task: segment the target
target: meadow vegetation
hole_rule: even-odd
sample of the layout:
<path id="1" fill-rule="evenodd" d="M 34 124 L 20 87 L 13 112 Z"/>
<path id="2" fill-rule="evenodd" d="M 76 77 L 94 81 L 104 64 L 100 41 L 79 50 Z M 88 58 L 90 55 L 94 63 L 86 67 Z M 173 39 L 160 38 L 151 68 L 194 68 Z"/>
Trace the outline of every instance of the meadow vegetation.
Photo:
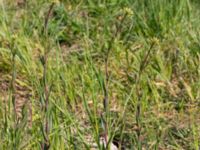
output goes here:
<path id="1" fill-rule="evenodd" d="M 119 149 L 139 149 L 178 150 L 182 149 L 189 150 L 200 150 L 200 144 L 200 24 L 200 2 L 196 0 L 62 0 L 58 1 L 48 0 L 0 0 L 0 140 L 0 149 L 5 150 L 15 149 L 20 150 L 40 149 L 45 150 L 51 149 L 60 150 L 68 149 L 72 150 L 109 149 L 110 143 L 115 143 Z M 101 144 L 100 137 L 105 137 L 106 145 Z"/>

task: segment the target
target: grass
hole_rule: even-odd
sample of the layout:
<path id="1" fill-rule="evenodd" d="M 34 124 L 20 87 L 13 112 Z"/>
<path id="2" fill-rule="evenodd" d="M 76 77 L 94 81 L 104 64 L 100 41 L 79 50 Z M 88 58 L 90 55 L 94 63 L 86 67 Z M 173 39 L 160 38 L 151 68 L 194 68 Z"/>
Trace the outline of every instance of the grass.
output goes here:
<path id="1" fill-rule="evenodd" d="M 110 143 L 117 143 L 119 149 L 170 149 L 175 150 L 184 149 L 199 150 L 200 146 L 199 110 L 200 90 L 200 60 L 199 1 L 195 0 L 101 0 L 72 0 L 62 1 L 38 0 L 34 1 L 22 0 L 0 0 L 0 7 L 0 127 L 0 149 L 81 149 L 109 149 Z M 101 144 L 100 137 L 105 137 L 106 145 Z"/>

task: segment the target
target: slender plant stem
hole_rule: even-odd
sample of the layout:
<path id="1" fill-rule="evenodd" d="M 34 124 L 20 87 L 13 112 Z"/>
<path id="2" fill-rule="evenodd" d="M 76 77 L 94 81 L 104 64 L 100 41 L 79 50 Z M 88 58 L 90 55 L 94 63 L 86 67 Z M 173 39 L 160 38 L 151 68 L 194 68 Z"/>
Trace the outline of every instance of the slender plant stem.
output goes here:
<path id="1" fill-rule="evenodd" d="M 43 88 L 44 94 L 43 92 L 45 102 L 44 115 L 45 113 L 44 126 L 44 133 L 45 131 L 44 138 L 44 143 L 42 145 L 42 149 L 44 150 L 48 150 L 50 147 L 49 134 L 50 131 L 49 126 L 49 120 L 48 115 L 49 101 L 50 91 L 49 87 L 47 83 L 47 67 L 48 59 L 49 47 L 47 43 L 45 43 L 46 47 L 45 45 L 45 50 L 44 55 L 42 60 L 43 64 Z M 55 3 L 52 3 L 49 8 L 48 12 L 45 18 L 44 25 L 43 34 L 44 32 L 45 41 L 48 42 L 47 32 L 48 32 L 47 30 L 48 22 L 50 18 L 50 15 L 54 7 Z"/>
<path id="2" fill-rule="evenodd" d="M 136 132 L 137 134 L 139 149 L 141 149 L 141 128 L 142 130 L 141 123 L 141 105 L 142 99 L 141 99 L 142 97 L 140 83 L 141 78 L 142 74 L 147 66 L 148 64 L 149 59 L 151 51 L 155 43 L 153 42 L 147 52 L 147 53 L 142 61 L 140 65 L 139 71 L 136 81 L 136 91 L 137 99 L 136 114 L 136 118 L 137 132 Z"/>
<path id="3" fill-rule="evenodd" d="M 18 120 L 17 116 L 16 101 L 16 90 L 15 86 L 16 82 L 15 84 L 16 80 L 16 50 L 14 48 L 14 40 L 16 39 L 12 39 L 11 47 L 12 63 L 12 76 L 10 88 L 11 88 L 11 95 L 13 107 L 14 110 L 13 111 L 14 124 L 13 129 L 14 129 L 13 132 L 14 130 L 13 135 L 14 135 L 13 138 L 13 148 L 16 148 L 17 146 L 16 139 L 17 141 L 16 137 L 17 138 L 16 136 L 17 132 L 17 128 Z"/>
<path id="4" fill-rule="evenodd" d="M 12 101 L 14 109 L 14 121 L 16 126 L 17 122 L 17 117 L 16 102 L 15 91 L 16 91 L 15 87 L 16 73 L 16 64 L 15 59 L 16 55 L 15 52 L 12 52 L 12 74 L 11 87 L 12 97 Z"/>
<path id="5" fill-rule="evenodd" d="M 108 148 L 109 143 L 108 142 L 108 126 L 109 110 L 109 100 L 108 96 L 109 90 L 109 71 L 108 73 L 109 59 L 110 53 L 112 49 L 114 41 L 120 31 L 121 31 L 122 27 L 123 24 L 127 15 L 128 14 L 125 14 L 122 19 L 119 25 L 116 25 L 116 30 L 112 37 L 111 38 L 108 44 L 108 47 L 106 51 L 105 64 L 105 80 L 104 84 L 105 82 L 104 89 L 104 99 L 103 103 L 104 107 L 104 111 L 106 115 L 105 124 L 105 140 L 107 144 L 106 148 L 107 146 Z M 104 50 L 104 45 L 103 48 Z"/>

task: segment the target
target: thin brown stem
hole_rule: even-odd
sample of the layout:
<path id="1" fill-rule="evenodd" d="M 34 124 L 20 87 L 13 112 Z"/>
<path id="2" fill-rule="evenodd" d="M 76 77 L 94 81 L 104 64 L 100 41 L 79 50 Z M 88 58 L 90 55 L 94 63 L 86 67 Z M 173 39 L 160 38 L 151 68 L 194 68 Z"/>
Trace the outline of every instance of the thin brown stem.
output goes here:
<path id="1" fill-rule="evenodd" d="M 47 83 L 47 68 L 48 58 L 49 48 L 46 43 L 45 46 L 46 44 L 45 49 L 44 55 L 42 59 L 43 69 L 43 91 L 44 91 L 43 95 L 45 102 L 44 112 L 45 116 L 44 123 L 44 143 L 42 143 L 42 150 L 48 150 L 50 147 L 49 134 L 50 131 L 49 126 L 48 110 L 49 106 L 49 99 L 50 91 L 49 87 Z M 48 41 L 47 38 L 48 40 L 47 34 L 47 30 L 48 22 L 50 18 L 50 14 L 52 13 L 55 3 L 52 3 L 49 8 L 48 12 L 45 18 L 44 25 L 44 35 L 46 42 Z"/>
<path id="2" fill-rule="evenodd" d="M 147 67 L 151 51 L 155 43 L 152 43 L 150 47 L 147 52 L 147 53 L 142 61 L 140 65 L 139 71 L 136 81 L 136 93 L 137 97 L 138 101 L 137 99 L 136 114 L 136 119 L 137 131 L 136 131 L 139 144 L 140 149 L 142 147 L 140 147 L 141 145 L 141 127 L 142 129 L 141 124 L 141 102 L 142 98 L 141 100 L 142 97 L 140 83 L 139 85 L 141 78 L 142 74 L 146 67 Z"/>
<path id="3" fill-rule="evenodd" d="M 16 49 L 14 47 L 14 41 L 15 43 L 14 39 L 15 40 L 13 37 L 12 41 L 10 49 L 11 49 L 12 61 L 11 59 L 12 63 L 12 76 L 10 88 L 11 88 L 11 95 L 13 107 L 14 110 L 13 111 L 14 123 L 13 130 L 14 128 L 13 132 L 14 130 L 13 143 L 13 147 L 17 147 L 16 139 L 17 129 L 18 120 L 17 116 L 16 101 L 16 90 L 15 86 L 16 82 Z"/>
<path id="4" fill-rule="evenodd" d="M 45 18 L 43 31 L 46 35 L 47 30 L 48 22 L 51 14 L 55 4 L 54 1 L 50 6 L 47 14 Z"/>
<path id="5" fill-rule="evenodd" d="M 106 133 L 105 139 L 106 143 L 110 144 L 108 142 L 107 136 L 108 138 L 108 121 L 109 105 L 109 100 L 108 96 L 109 90 L 109 71 L 108 73 L 109 59 L 110 53 L 113 46 L 114 39 L 115 39 L 120 31 L 121 31 L 122 27 L 123 24 L 127 15 L 128 14 L 125 14 L 122 19 L 119 25 L 116 25 L 116 30 L 114 34 L 111 38 L 108 44 L 109 44 L 107 50 L 106 49 L 105 65 L 105 80 L 104 84 L 105 82 L 104 93 L 104 98 L 103 102 L 105 114 L 106 114 L 105 125 L 105 135 Z M 107 144 L 106 148 L 108 146 Z M 103 47 L 104 49 L 104 46 Z"/>
<path id="6" fill-rule="evenodd" d="M 15 90 L 16 92 L 15 87 L 16 73 L 16 64 L 15 59 L 16 55 L 15 52 L 12 52 L 12 74 L 11 87 L 12 97 L 12 101 L 14 109 L 14 117 L 15 127 L 17 123 L 17 116 L 16 103 Z"/>

